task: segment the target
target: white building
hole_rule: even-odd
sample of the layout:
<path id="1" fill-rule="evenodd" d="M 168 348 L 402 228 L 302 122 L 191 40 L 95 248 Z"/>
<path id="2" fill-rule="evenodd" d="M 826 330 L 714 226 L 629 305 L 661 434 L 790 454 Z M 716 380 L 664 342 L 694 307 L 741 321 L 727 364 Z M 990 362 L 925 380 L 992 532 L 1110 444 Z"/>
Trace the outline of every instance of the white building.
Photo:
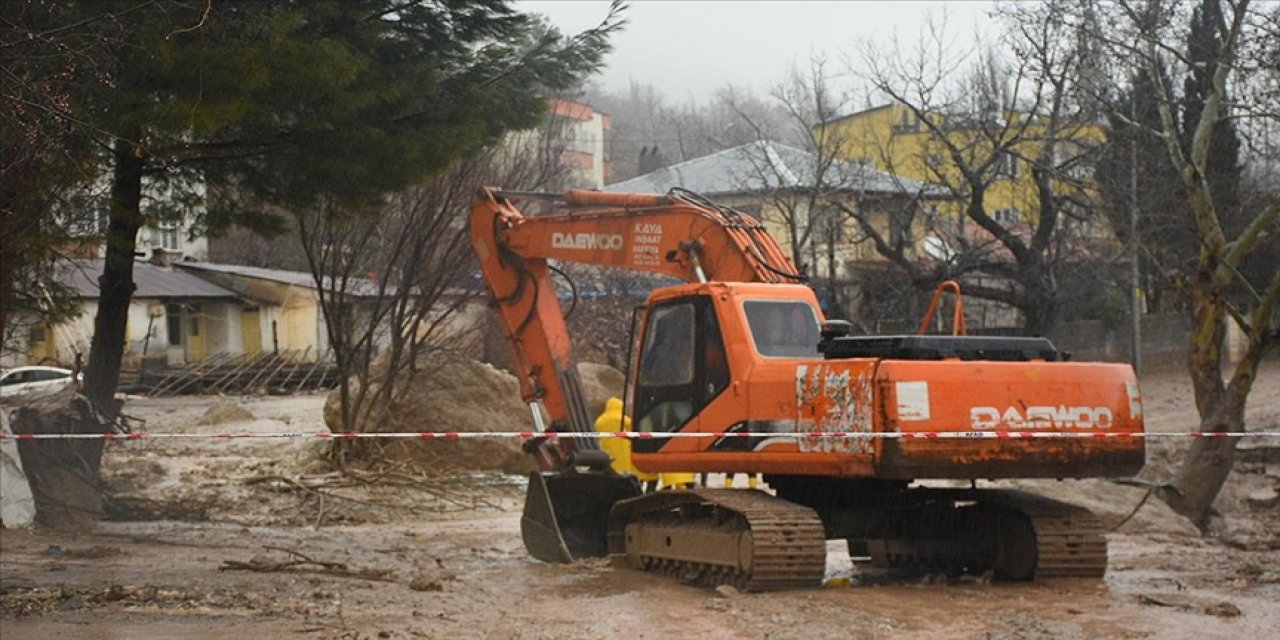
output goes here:
<path id="1" fill-rule="evenodd" d="M 605 138 L 610 127 L 610 117 L 586 104 L 558 98 L 549 100 L 549 113 L 552 120 L 563 132 L 563 160 L 570 169 L 569 187 L 599 189 L 603 187 L 610 177 L 611 169 L 605 153 Z"/>
<path id="2" fill-rule="evenodd" d="M 143 190 L 142 213 L 150 220 L 157 221 L 141 228 L 136 239 L 136 252 L 141 260 L 150 260 L 155 249 L 163 249 L 169 261 L 181 259 L 204 260 L 208 258 L 208 240 L 204 235 L 195 233 L 197 220 L 204 215 L 206 191 L 203 183 L 177 186 L 171 183 L 159 184 L 144 181 Z M 103 178 L 82 196 L 73 198 L 64 213 L 70 226 L 77 229 L 76 235 L 87 241 L 75 253 L 81 257 L 98 258 L 105 255 L 105 236 L 108 224 L 109 186 Z"/>
<path id="3" fill-rule="evenodd" d="M 128 313 L 123 365 L 134 370 L 144 360 L 163 365 L 173 365 L 203 359 L 209 354 L 225 352 L 238 353 L 243 351 L 241 320 L 241 300 L 234 292 L 192 274 L 166 266 L 138 262 L 134 264 L 133 278 L 137 288 L 132 297 Z M 80 305 L 81 313 L 77 318 L 56 326 L 33 322 L 12 338 L 20 344 L 7 344 L 6 353 L 26 353 L 26 362 L 6 362 L 7 365 L 54 363 L 69 365 L 74 363 L 77 353 L 87 359 L 93 334 L 99 294 L 98 280 L 102 273 L 104 261 L 99 258 L 78 258 L 59 261 L 55 280 L 70 289 Z"/>

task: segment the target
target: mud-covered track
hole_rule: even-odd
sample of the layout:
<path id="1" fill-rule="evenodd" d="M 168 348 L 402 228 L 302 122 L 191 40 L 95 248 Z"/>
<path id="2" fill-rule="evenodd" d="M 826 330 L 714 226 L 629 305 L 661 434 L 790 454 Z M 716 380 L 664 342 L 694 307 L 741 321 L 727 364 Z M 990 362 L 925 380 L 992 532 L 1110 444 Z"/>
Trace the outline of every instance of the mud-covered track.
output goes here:
<path id="1" fill-rule="evenodd" d="M 1002 507 L 1014 509 L 1029 518 L 1035 536 L 1036 562 L 1034 577 L 1040 579 L 1069 577 L 1100 578 L 1105 574 L 1107 562 L 1107 543 L 1101 522 L 1089 511 L 1081 507 L 1018 491 L 992 491 L 983 500 Z"/>
<path id="2" fill-rule="evenodd" d="M 706 586 L 730 584 L 744 590 L 757 591 L 818 587 L 825 572 L 825 539 L 822 524 L 815 511 L 755 490 L 706 489 L 657 493 L 618 504 L 610 521 L 610 553 L 630 567 L 671 575 L 683 581 Z"/>
<path id="3" fill-rule="evenodd" d="M 979 573 L 991 569 L 1000 579 L 1013 580 L 1048 579 L 1069 577 L 1100 578 L 1105 574 L 1107 562 L 1107 542 L 1101 522 L 1084 508 L 1019 491 L 1005 490 L 949 490 L 924 489 L 909 491 L 913 499 L 922 503 L 918 510 L 905 510 L 910 517 L 898 519 L 885 538 L 867 540 L 874 560 L 883 566 L 907 566 L 926 571 Z"/>

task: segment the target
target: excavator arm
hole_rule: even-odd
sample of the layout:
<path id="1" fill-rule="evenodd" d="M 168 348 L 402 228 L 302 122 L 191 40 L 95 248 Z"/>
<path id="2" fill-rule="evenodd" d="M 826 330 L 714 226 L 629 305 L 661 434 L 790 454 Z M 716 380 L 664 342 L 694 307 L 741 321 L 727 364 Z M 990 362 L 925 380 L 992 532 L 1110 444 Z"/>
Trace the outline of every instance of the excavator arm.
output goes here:
<path id="1" fill-rule="evenodd" d="M 758 220 L 679 189 L 667 195 L 620 194 L 575 190 L 559 194 L 506 192 L 485 187 L 478 195 L 471 213 L 472 244 L 510 344 L 524 399 L 530 405 L 540 431 L 593 431 L 594 416 L 589 416 L 572 356 L 572 347 L 547 260 L 624 268 L 661 274 L 691 282 L 713 280 L 723 281 L 788 283 L 804 281 L 789 258 Z M 569 439 L 539 442 L 536 453 L 541 467 L 546 470 L 607 464 L 594 440 Z M 564 208 L 548 215 L 525 216 L 513 202 L 518 199 L 553 200 Z M 544 426 L 537 405 L 542 405 L 551 421 Z"/>

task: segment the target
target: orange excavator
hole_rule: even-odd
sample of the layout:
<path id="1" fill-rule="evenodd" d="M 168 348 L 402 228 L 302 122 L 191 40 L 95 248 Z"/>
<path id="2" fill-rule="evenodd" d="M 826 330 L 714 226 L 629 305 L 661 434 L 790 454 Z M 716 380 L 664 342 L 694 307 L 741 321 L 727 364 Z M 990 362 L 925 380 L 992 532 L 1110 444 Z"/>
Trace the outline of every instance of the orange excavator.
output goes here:
<path id="1" fill-rule="evenodd" d="M 551 194 L 481 189 L 472 207 L 471 241 L 513 353 L 515 370 L 540 437 L 527 443 L 542 471 L 531 474 L 521 526 L 525 547 L 537 559 L 556 563 L 607 555 L 623 566 L 675 575 L 686 582 L 761 590 L 815 586 L 823 581 L 827 540 L 846 539 L 850 552 L 884 566 L 909 566 L 931 571 L 992 573 L 1007 580 L 1104 574 L 1107 544 L 1099 520 L 1081 508 L 1019 491 L 975 488 L 977 479 L 1118 477 L 1137 473 L 1145 459 L 1143 432 L 1142 401 L 1134 371 L 1126 364 L 1070 362 L 1046 338 L 965 336 L 958 301 L 954 335 L 926 335 L 928 316 L 917 335 L 853 336 L 848 322 L 825 319 L 814 292 L 760 221 L 679 188 L 663 196 L 575 191 Z M 771 490 L 710 488 L 642 494 L 634 477 L 614 472 L 597 439 L 555 435 L 593 432 L 549 261 L 618 267 L 663 274 L 686 282 L 653 290 L 633 330 L 624 413 L 642 437 L 633 440 L 632 462 L 644 472 L 760 473 Z M 525 216 L 516 202 L 552 201 L 552 213 Z M 919 486 L 924 479 L 970 480 L 968 488 Z"/>

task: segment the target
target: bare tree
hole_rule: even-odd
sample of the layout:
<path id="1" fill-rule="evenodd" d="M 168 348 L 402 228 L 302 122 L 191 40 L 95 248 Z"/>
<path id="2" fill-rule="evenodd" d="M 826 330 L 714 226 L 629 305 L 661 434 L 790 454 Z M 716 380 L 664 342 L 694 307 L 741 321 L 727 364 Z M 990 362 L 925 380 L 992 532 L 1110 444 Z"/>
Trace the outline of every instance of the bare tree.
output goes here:
<path id="1" fill-rule="evenodd" d="M 1081 80 L 1089 77 L 1084 65 L 1088 58 L 1065 38 L 1067 26 L 1053 17 L 1056 7 L 1052 4 L 1011 6 L 1006 17 L 1010 27 L 1001 50 L 981 44 L 963 53 L 948 37 L 944 24 L 933 23 L 909 51 L 898 45 L 887 51 L 868 43 L 861 48 L 862 76 L 879 94 L 905 109 L 906 117 L 890 136 L 880 135 L 868 144 L 876 153 L 874 160 L 891 173 L 919 174 L 948 191 L 962 207 L 957 218 L 931 221 L 938 262 L 924 264 L 933 277 L 954 277 L 962 279 L 966 293 L 1019 309 L 1027 333 L 1044 334 L 1060 319 L 1062 269 L 1090 238 L 1072 232 L 1086 228 L 1092 217 L 1092 200 L 1084 168 L 1097 144 L 1089 133 L 1095 119 L 1079 98 Z M 920 279 L 926 277 L 919 262 L 904 251 L 904 243 L 873 236 L 878 250 Z M 1022 207 L 994 210 L 988 199 L 998 190 L 1016 194 Z M 902 144 L 895 136 L 915 140 L 924 137 L 923 144 Z M 1029 170 L 1029 184 L 1021 178 Z"/>
<path id="2" fill-rule="evenodd" d="M 460 316 L 479 288 L 469 275 L 474 268 L 469 247 L 467 219 L 475 192 L 483 185 L 497 185 L 518 189 L 535 189 L 559 182 L 564 176 L 562 123 L 554 120 L 536 131 L 514 133 L 502 144 L 455 163 L 448 171 L 419 186 L 392 196 L 377 215 L 348 214 L 340 211 L 316 211 L 296 216 L 299 237 L 318 291 L 330 348 L 342 380 L 338 388 L 341 429 L 348 432 L 378 431 L 388 419 L 387 409 L 403 399 L 417 376 L 431 371 L 423 368 L 433 354 L 463 349 L 472 337 Z M 362 456 L 369 448 L 343 447 L 341 451 Z"/>
<path id="3" fill-rule="evenodd" d="M 769 92 L 770 107 L 762 107 L 754 96 L 734 91 L 721 92 L 720 103 L 737 118 L 736 129 L 750 131 L 754 140 L 739 149 L 750 170 L 737 178 L 741 191 L 754 195 L 761 220 L 785 231 L 784 238 L 794 263 L 820 280 L 829 308 L 845 316 L 843 289 L 849 285 L 843 267 L 851 241 L 845 237 L 845 217 L 840 209 L 859 187 L 859 168 L 841 160 L 840 130 L 820 126 L 838 116 L 849 104 L 848 96 L 834 86 L 826 59 L 814 56 L 805 70 L 795 66 Z"/>
<path id="4" fill-rule="evenodd" d="M 1273 270 L 1251 281 L 1243 275 L 1263 243 L 1274 242 L 1279 232 L 1280 199 L 1274 191 L 1262 193 L 1245 203 L 1245 223 L 1232 233 L 1224 220 L 1224 207 L 1210 184 L 1210 145 L 1215 129 L 1229 118 L 1242 123 L 1241 132 L 1255 140 L 1275 140 L 1280 133 L 1280 73 L 1274 63 L 1280 59 L 1280 7 L 1243 0 L 1207 0 L 1195 6 L 1157 1 L 1126 0 L 1108 5 L 1084 4 L 1070 17 L 1085 26 L 1090 13 L 1100 15 L 1099 28 L 1082 30 L 1082 36 L 1116 61 L 1112 77 L 1145 75 L 1153 84 L 1159 125 L 1146 127 L 1147 133 L 1162 141 L 1190 205 L 1188 214 L 1195 229 L 1195 268 L 1181 284 L 1189 305 L 1191 326 L 1189 367 L 1202 431 L 1238 433 L 1245 430 L 1245 407 L 1263 357 L 1280 342 L 1276 326 L 1276 310 L 1280 302 L 1280 272 Z M 1208 531 L 1213 504 L 1232 467 L 1236 438 L 1204 438 L 1194 440 L 1170 482 L 1160 488 L 1160 496 L 1174 509 Z M 1181 48 L 1193 10 L 1210 17 L 1217 50 L 1200 69 Z M 1169 77 L 1198 70 L 1207 74 L 1199 115 L 1180 125 L 1180 99 Z M 1228 322 L 1234 322 L 1246 336 L 1246 347 L 1233 369 L 1224 365 L 1224 345 Z M 1232 300 L 1231 288 L 1241 288 L 1248 293 L 1242 302 Z"/>
<path id="5" fill-rule="evenodd" d="M 626 93 L 616 94 L 595 86 L 587 90 L 585 99 L 610 115 L 611 127 L 607 149 L 614 167 L 614 181 L 626 180 L 644 173 L 638 161 L 642 151 L 656 151 L 666 165 L 679 163 L 743 144 L 757 139 L 756 131 L 740 122 L 739 111 L 749 113 L 755 122 L 775 124 L 783 121 L 783 115 L 776 105 L 742 89 L 729 86 L 719 89 L 712 101 L 702 104 L 691 100 L 674 104 L 651 85 L 632 83 Z"/>
<path id="6" fill-rule="evenodd" d="M 643 306 L 649 293 L 664 282 L 663 278 L 650 274 L 622 269 L 579 264 L 562 264 L 558 268 L 565 285 L 559 290 L 571 297 L 565 308 L 565 317 L 572 339 L 577 362 L 594 362 L 608 365 L 619 370 L 626 370 L 636 308 Z"/>

